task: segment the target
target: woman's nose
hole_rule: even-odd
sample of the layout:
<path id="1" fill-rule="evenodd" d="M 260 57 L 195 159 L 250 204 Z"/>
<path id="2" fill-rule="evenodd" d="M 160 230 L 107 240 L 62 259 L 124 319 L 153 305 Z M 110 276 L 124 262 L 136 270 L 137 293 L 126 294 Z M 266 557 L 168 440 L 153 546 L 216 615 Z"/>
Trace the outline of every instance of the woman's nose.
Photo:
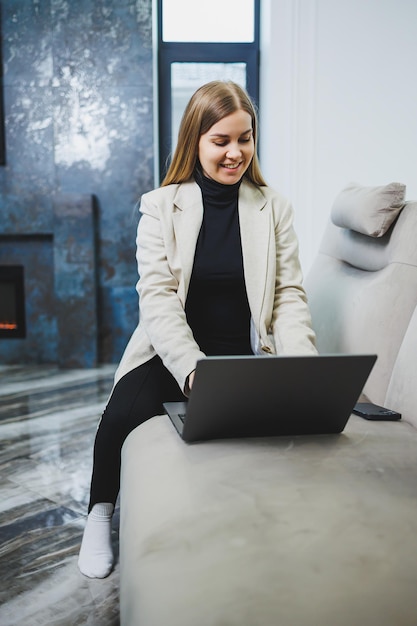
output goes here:
<path id="1" fill-rule="evenodd" d="M 233 145 L 229 146 L 227 153 L 226 151 L 226 156 L 229 158 L 235 158 L 241 156 L 241 151 L 240 146 L 236 144 L 237 145 Z"/>

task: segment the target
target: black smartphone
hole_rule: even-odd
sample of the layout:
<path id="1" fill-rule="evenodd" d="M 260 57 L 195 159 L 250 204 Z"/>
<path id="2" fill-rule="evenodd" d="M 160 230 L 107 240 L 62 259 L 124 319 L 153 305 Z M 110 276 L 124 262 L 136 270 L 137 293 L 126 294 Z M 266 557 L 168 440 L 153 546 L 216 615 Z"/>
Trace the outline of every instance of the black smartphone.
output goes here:
<path id="1" fill-rule="evenodd" d="M 392 421 L 401 419 L 401 414 L 393 410 L 388 409 L 384 407 L 372 403 L 362 402 L 358 402 L 353 409 L 353 413 L 365 419 L 372 420 L 387 420 Z"/>

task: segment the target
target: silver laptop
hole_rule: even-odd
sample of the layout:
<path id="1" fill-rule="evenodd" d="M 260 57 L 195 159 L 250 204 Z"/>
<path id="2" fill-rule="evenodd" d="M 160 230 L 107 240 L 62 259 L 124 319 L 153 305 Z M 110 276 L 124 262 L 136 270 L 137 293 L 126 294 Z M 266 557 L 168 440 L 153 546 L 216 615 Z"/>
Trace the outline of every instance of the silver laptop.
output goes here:
<path id="1" fill-rule="evenodd" d="M 198 362 L 190 398 L 182 402 L 164 402 L 164 408 L 184 441 L 189 442 L 228 438 L 335 434 L 343 431 L 376 360 L 377 355 L 332 355 L 313 356 L 236 356 L 206 357 Z"/>

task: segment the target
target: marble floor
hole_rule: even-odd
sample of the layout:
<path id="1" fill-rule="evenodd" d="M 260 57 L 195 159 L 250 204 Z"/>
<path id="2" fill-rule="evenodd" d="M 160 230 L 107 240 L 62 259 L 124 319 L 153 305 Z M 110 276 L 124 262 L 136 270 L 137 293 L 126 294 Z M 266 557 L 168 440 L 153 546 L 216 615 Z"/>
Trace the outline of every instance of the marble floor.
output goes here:
<path id="1" fill-rule="evenodd" d="M 20 367 L 0 367 L 0 626 L 77 626 L 114 626 L 119 624 L 119 568 L 117 563 L 112 574 L 105 580 L 90 580 L 78 571 L 77 557 L 85 521 L 92 462 L 92 448 L 97 424 L 111 387 L 115 366 L 107 365 L 93 370 L 60 370 L 54 366 Z M 113 526 L 113 547 L 117 555 L 119 518 L 117 506 Z"/>

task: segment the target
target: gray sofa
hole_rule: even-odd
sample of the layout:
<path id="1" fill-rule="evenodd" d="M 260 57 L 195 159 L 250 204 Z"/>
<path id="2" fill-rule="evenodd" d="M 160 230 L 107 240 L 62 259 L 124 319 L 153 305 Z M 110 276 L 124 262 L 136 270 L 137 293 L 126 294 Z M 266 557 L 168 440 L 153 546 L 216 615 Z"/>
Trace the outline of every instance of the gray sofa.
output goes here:
<path id="1" fill-rule="evenodd" d="M 133 431 L 124 444 L 122 466 L 120 542 L 120 605 L 122 626 L 351 626 L 417 626 L 417 381 L 416 377 L 417 317 L 417 203 L 395 206 L 385 233 L 375 237 L 340 225 L 337 209 L 329 223 L 316 260 L 305 282 L 321 352 L 378 352 L 379 358 L 364 391 L 368 398 L 403 413 L 401 422 L 370 422 L 352 415 L 343 433 L 335 437 L 308 437 L 232 440 L 188 445 L 182 442 L 166 416 L 157 416 Z M 349 201 L 343 211 L 352 211 Z"/>

